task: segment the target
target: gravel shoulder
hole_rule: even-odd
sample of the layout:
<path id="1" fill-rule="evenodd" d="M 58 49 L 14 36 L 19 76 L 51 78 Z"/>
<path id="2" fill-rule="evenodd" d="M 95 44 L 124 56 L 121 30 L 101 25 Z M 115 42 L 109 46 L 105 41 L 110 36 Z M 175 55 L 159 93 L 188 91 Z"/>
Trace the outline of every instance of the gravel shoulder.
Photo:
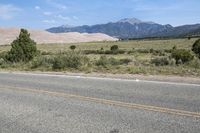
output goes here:
<path id="1" fill-rule="evenodd" d="M 36 74 L 42 74 L 59 75 L 75 76 L 90 77 L 107 78 L 122 79 L 139 80 L 155 81 L 164 82 L 181 83 L 198 84 L 200 84 L 200 77 L 190 77 L 169 75 L 168 76 L 164 75 L 148 75 L 130 74 L 118 74 L 100 73 L 80 73 L 62 72 L 49 72 L 33 71 L 35 72 L 29 71 L 0 71 L 1 72 L 18 73 Z"/>

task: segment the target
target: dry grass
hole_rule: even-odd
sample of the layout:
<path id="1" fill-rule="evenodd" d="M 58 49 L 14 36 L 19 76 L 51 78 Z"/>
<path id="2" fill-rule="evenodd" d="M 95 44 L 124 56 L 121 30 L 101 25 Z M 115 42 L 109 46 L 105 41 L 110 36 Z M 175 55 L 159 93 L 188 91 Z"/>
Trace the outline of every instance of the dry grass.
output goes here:
<path id="1" fill-rule="evenodd" d="M 132 50 L 133 48 L 136 49 L 151 49 L 151 48 L 160 50 L 169 49 L 173 49 L 171 48 L 175 46 L 179 49 L 191 49 L 192 45 L 197 39 L 198 38 L 194 38 L 190 40 L 186 39 L 179 39 L 161 40 L 140 40 L 126 41 L 108 42 L 98 42 L 80 43 L 62 44 L 38 44 L 37 46 L 39 50 L 43 51 L 57 53 L 55 52 L 66 51 L 70 49 L 68 48 L 72 45 L 76 45 L 77 49 L 75 50 L 100 50 L 102 47 L 104 50 L 108 50 L 113 45 L 118 45 L 120 49 Z M 0 46 L 0 51 L 6 51 L 10 49 L 10 46 Z"/>
<path id="2" fill-rule="evenodd" d="M 150 75 L 148 74 L 157 75 L 177 75 L 196 76 L 200 76 L 200 68 L 195 68 L 188 65 L 170 66 L 155 66 L 151 64 L 150 63 L 152 58 L 154 58 L 159 55 L 155 55 L 151 53 L 143 53 L 135 52 L 131 54 L 128 54 L 107 55 L 106 54 L 107 58 L 124 59 L 131 59 L 132 61 L 131 63 L 127 65 L 111 66 L 105 67 L 107 68 L 99 67 L 93 65 L 85 67 L 81 67 L 81 68 L 77 70 L 68 69 L 65 71 L 71 71 L 75 72 L 80 71 L 88 73 L 91 72 L 109 73 L 136 74 L 143 74 Z M 159 40 L 139 40 L 129 41 L 107 42 L 92 42 L 88 43 L 56 44 L 41 44 L 37 45 L 38 49 L 44 52 L 56 53 L 65 52 L 71 50 L 68 48 L 72 45 L 76 45 L 76 51 L 91 50 L 99 50 L 102 48 L 105 50 L 109 50 L 112 45 L 118 45 L 120 49 L 123 49 L 129 51 L 135 49 L 142 49 L 167 50 L 171 49 L 175 46 L 179 49 L 190 49 L 197 38 L 194 38 L 190 40 L 186 39 L 181 39 Z M 103 55 L 95 54 L 90 54 L 86 56 L 90 59 L 90 62 L 94 64 L 96 60 L 97 60 Z M 18 65 L 22 67 L 16 68 L 8 68 L 6 69 L 19 70 L 31 70 L 28 65 L 21 64 Z M 10 48 L 10 46 L 0 46 L 0 52 L 4 51 L 8 51 Z M 40 69 L 35 69 L 38 70 L 45 71 L 48 69 L 46 68 L 38 68 Z M 165 53 L 166 57 L 169 53 Z"/>

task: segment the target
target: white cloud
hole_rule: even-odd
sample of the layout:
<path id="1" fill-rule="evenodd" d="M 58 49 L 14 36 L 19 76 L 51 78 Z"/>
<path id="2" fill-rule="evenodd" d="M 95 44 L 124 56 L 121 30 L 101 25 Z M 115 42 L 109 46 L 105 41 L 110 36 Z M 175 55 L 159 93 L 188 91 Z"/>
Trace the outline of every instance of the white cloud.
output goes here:
<path id="1" fill-rule="evenodd" d="M 63 10 L 67 9 L 67 6 L 65 4 L 59 3 L 53 0 L 46 0 L 47 3 L 54 7 L 59 8 L 57 9 Z"/>
<path id="2" fill-rule="evenodd" d="M 16 13 L 17 12 L 21 10 L 21 9 L 14 6 L 15 5 L 8 4 L 6 5 L 0 4 L 0 19 L 4 19 L 7 20 L 8 19 L 12 19 L 13 17 Z"/>
<path id="3" fill-rule="evenodd" d="M 48 16 L 52 15 L 52 12 L 43 12 L 44 15 Z"/>
<path id="4" fill-rule="evenodd" d="M 57 8 L 59 8 L 63 10 L 67 9 L 67 7 L 66 6 L 61 4 L 57 4 Z"/>
<path id="5" fill-rule="evenodd" d="M 70 20 L 70 18 L 66 16 L 63 16 L 60 14 L 56 16 L 58 18 L 64 20 Z"/>
<path id="6" fill-rule="evenodd" d="M 40 10 L 41 9 L 40 6 L 35 6 L 35 10 Z"/>
<path id="7" fill-rule="evenodd" d="M 141 5 L 135 6 L 137 7 L 133 10 L 138 11 L 169 11 L 176 10 L 180 10 L 180 5 L 176 6 L 178 5 L 167 5 L 169 6 L 163 5 L 143 5 L 145 4 Z"/>
<path id="8" fill-rule="evenodd" d="M 53 20 L 44 20 L 41 22 L 45 23 L 50 24 L 55 24 L 56 22 L 56 21 L 52 19 Z"/>
<path id="9" fill-rule="evenodd" d="M 73 16 L 73 19 L 78 20 L 79 18 L 77 16 Z"/>

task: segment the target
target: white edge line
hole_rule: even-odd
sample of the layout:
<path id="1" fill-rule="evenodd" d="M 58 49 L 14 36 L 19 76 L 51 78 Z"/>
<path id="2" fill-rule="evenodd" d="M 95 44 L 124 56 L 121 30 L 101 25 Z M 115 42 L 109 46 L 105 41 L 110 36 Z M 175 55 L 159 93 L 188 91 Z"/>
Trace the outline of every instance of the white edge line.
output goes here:
<path id="1" fill-rule="evenodd" d="M 0 73 L 11 74 L 27 75 L 38 76 L 54 77 L 55 77 L 76 78 L 85 79 L 89 79 L 104 80 L 120 81 L 135 82 L 151 83 L 160 84 L 166 84 L 173 85 L 188 86 L 195 86 L 200 87 L 200 84 L 185 83 L 169 82 L 161 81 L 147 80 L 131 79 L 127 79 L 115 78 L 101 77 L 85 76 L 75 76 L 71 75 L 53 74 L 42 73 L 44 74 L 37 73 L 33 73 L 17 72 L 0 72 Z"/>

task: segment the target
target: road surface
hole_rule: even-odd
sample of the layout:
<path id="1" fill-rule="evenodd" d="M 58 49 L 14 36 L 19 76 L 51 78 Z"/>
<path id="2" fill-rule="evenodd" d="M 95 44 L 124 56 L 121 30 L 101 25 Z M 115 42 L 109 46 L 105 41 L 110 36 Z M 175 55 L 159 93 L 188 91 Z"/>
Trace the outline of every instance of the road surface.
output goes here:
<path id="1" fill-rule="evenodd" d="M 161 82 L 117 79 L 71 76 L 58 75 L 36 74 L 14 73 L 4 73 L 0 72 L 0 133 L 200 133 L 200 85 L 196 84 Z"/>

